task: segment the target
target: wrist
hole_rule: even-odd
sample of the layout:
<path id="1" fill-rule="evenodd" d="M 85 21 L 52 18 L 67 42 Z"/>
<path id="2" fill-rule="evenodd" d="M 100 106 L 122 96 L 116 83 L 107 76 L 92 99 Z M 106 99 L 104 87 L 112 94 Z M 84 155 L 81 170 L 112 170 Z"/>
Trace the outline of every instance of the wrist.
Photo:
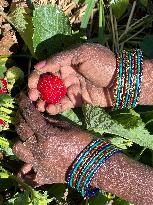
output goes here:
<path id="1" fill-rule="evenodd" d="M 144 60 L 143 67 L 143 73 L 142 80 L 141 93 L 140 97 L 139 104 L 144 105 L 151 105 L 153 102 L 153 94 L 152 90 L 153 86 L 153 60 Z"/>
<path id="2" fill-rule="evenodd" d="M 93 179 L 101 167 L 103 167 L 106 161 L 114 155 L 122 151 L 118 149 L 118 148 L 112 145 L 109 141 L 105 141 L 104 139 L 96 139 L 98 140 L 94 140 L 85 147 L 75 159 L 70 167 L 70 168 L 67 175 L 66 180 L 69 186 L 73 188 L 77 189 L 77 191 L 81 193 L 83 197 L 87 197 L 92 196 L 99 191 L 99 188 L 95 187 L 93 188 L 91 185 Z"/>

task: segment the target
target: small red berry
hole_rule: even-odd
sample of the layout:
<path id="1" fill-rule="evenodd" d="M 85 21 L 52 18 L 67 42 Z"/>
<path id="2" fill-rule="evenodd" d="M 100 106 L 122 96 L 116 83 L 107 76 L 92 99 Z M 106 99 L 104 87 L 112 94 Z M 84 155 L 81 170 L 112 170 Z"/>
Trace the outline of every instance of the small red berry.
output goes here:
<path id="1" fill-rule="evenodd" d="M 0 78 L 0 94 L 4 94 L 8 92 L 7 87 L 7 81 L 4 79 Z"/>
<path id="2" fill-rule="evenodd" d="M 0 126 L 4 126 L 5 124 L 5 123 L 1 118 L 0 120 Z"/>
<path id="3" fill-rule="evenodd" d="M 58 77 L 49 73 L 47 73 L 42 75 L 41 75 L 38 82 L 37 88 L 41 95 L 41 99 L 46 102 L 50 104 L 55 104 L 59 102 L 66 94 L 67 90 L 62 80 Z"/>

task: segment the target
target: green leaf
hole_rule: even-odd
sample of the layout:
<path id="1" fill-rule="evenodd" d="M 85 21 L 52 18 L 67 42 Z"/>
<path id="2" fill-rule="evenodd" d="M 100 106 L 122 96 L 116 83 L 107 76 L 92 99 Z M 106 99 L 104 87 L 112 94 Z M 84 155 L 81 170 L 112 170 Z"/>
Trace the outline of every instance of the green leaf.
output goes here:
<path id="1" fill-rule="evenodd" d="M 32 55 L 34 56 L 34 52 L 32 39 L 33 33 L 33 27 L 32 23 L 31 10 L 27 8 L 21 7 L 17 7 L 9 16 L 10 20 L 14 26 L 20 34 L 23 39 L 25 43 L 28 47 Z"/>
<path id="2" fill-rule="evenodd" d="M 34 197 L 32 202 L 31 205 L 45 205 L 50 204 L 48 203 L 52 200 L 48 199 L 48 195 L 46 191 L 43 193 L 43 194 L 38 191 L 34 190 L 33 189 Z"/>
<path id="3" fill-rule="evenodd" d="M 0 78 L 4 78 L 4 74 L 7 70 L 7 69 L 5 65 L 8 59 L 8 58 L 3 57 L 5 58 L 2 57 L 2 59 L 0 55 Z"/>
<path id="4" fill-rule="evenodd" d="M 33 41 L 34 51 L 36 52 L 36 56 L 39 58 L 45 57 L 50 55 L 58 51 L 63 47 L 62 43 L 64 43 L 65 37 L 69 38 L 68 34 L 69 35 L 71 35 L 71 30 L 70 23 L 68 19 L 65 15 L 63 11 L 59 9 L 56 5 L 52 5 L 50 4 L 48 5 L 43 5 L 35 7 L 35 9 L 33 13 L 33 24 L 34 28 Z"/>
<path id="5" fill-rule="evenodd" d="M 54 197 L 56 200 L 57 201 L 64 204 L 66 196 L 65 198 L 64 195 L 68 195 L 68 191 L 67 186 L 66 184 L 53 184 L 53 186 L 52 184 L 48 190 L 48 194 Z"/>
<path id="6" fill-rule="evenodd" d="M 70 109 L 61 113 L 60 116 L 60 118 L 64 120 L 65 118 L 65 120 L 69 120 L 72 121 L 72 122 L 77 124 L 78 125 L 82 126 L 83 124 L 82 117 L 84 116 L 81 116 L 81 114 L 79 110 L 78 111 L 78 107 L 77 109 Z"/>
<path id="7" fill-rule="evenodd" d="M 126 148 L 132 146 L 132 144 L 133 144 L 131 140 L 122 138 L 123 137 L 116 137 L 111 139 L 112 144 L 113 144 L 121 149 L 128 149 Z"/>
<path id="8" fill-rule="evenodd" d="M 2 179 L 9 178 L 10 174 L 2 167 L 0 165 L 0 179 Z"/>
<path id="9" fill-rule="evenodd" d="M 47 192 L 44 192 L 43 194 L 38 191 L 36 191 L 33 189 L 32 197 L 31 197 L 29 192 L 26 189 L 24 192 L 20 193 L 17 192 L 11 199 L 7 200 L 8 201 L 3 204 L 4 205 L 45 205 L 50 204 L 48 203 L 52 200 L 48 199 L 48 197 Z"/>
<path id="10" fill-rule="evenodd" d="M 95 6 L 96 1 L 94 0 L 86 0 L 87 8 L 83 17 L 81 24 L 81 28 L 87 28 L 87 27 L 91 13 L 93 9 Z"/>
<path id="11" fill-rule="evenodd" d="M 8 201 L 3 204 L 4 205 L 32 205 L 32 203 L 30 203 L 31 201 L 29 197 L 29 193 L 26 191 L 22 192 L 24 193 L 16 193 L 11 199 L 7 200 Z"/>
<path id="12" fill-rule="evenodd" d="M 108 200 L 108 198 L 102 193 L 101 192 L 97 193 L 93 198 L 92 196 L 89 200 L 89 205 L 94 205 L 92 204 L 97 205 L 106 205 Z"/>
<path id="13" fill-rule="evenodd" d="M 114 201 L 112 205 L 135 205 L 133 204 L 132 204 L 129 202 L 119 198 L 118 199 Z"/>
<path id="14" fill-rule="evenodd" d="M 6 104 L 8 103 L 13 104 L 15 102 L 14 98 L 13 98 L 8 94 L 1 94 L 0 97 L 0 104 L 3 104 L 1 103 Z"/>
<path id="15" fill-rule="evenodd" d="M 6 73 L 7 80 L 13 80 L 14 79 L 15 81 L 19 81 L 17 80 L 21 79 L 19 80 L 24 79 L 24 72 L 19 68 L 14 66 L 10 68 L 9 68 Z"/>
<path id="16" fill-rule="evenodd" d="M 110 7 L 111 5 L 114 14 L 116 18 L 120 18 L 125 12 L 128 6 L 129 2 L 129 0 L 111 0 L 110 3 Z"/>
<path id="17" fill-rule="evenodd" d="M 139 0 L 140 4 L 147 8 L 148 4 L 148 0 Z"/>
<path id="18" fill-rule="evenodd" d="M 14 155 L 12 151 L 11 145 L 10 141 L 2 136 L 0 136 L 0 151 L 4 152 L 6 156 L 10 156 Z"/>
<path id="19" fill-rule="evenodd" d="M 4 78 L 4 73 L 6 72 L 7 68 L 5 66 L 1 66 L 0 64 L 0 78 Z"/>
<path id="20" fill-rule="evenodd" d="M 137 127 L 142 123 L 142 120 L 139 114 L 133 110 L 132 109 L 126 110 L 122 110 L 124 109 L 120 110 L 119 110 L 112 112 L 109 113 L 112 119 L 116 120 L 120 125 L 121 123 L 123 127 L 127 129 Z"/>
<path id="21" fill-rule="evenodd" d="M 135 126 L 130 127 L 126 128 L 116 120 L 113 120 L 109 114 L 103 109 L 99 107 L 95 107 L 91 105 L 85 105 L 83 108 L 83 110 L 85 118 L 86 126 L 89 131 L 94 131 L 95 133 L 99 133 L 100 135 L 106 133 L 114 135 L 116 135 L 123 138 L 123 139 L 127 139 L 144 147 L 149 148 L 153 150 L 153 135 L 150 134 L 146 128 L 145 130 L 145 123 L 142 122 L 141 118 L 139 119 L 139 123 Z M 112 142 L 113 143 L 115 143 L 115 137 Z M 137 116 L 138 114 L 139 113 L 135 114 Z M 136 120 L 132 121 L 135 122 L 135 121 Z"/>
<path id="22" fill-rule="evenodd" d="M 153 49 L 153 35 L 146 35 L 144 38 L 142 43 L 140 43 L 140 46 L 143 51 L 143 54 L 148 58 L 152 59 L 153 57 L 153 51 L 152 53 Z"/>

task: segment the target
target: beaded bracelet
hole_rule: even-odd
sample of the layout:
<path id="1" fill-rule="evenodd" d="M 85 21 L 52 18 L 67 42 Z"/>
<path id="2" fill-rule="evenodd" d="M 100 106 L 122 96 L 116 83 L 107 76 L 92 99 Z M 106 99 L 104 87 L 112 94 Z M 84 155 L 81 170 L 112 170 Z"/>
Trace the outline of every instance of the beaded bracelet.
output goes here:
<path id="1" fill-rule="evenodd" d="M 85 148 L 74 161 L 69 172 L 66 180 L 69 186 L 76 189 L 77 191 L 81 193 L 83 197 L 89 197 L 95 195 L 99 190 L 99 188 L 92 188 L 91 186 L 91 182 L 93 178 L 103 164 L 108 159 L 113 155 L 122 151 L 118 149 L 118 148 L 110 144 L 110 142 L 102 140 L 103 139 L 98 139 L 93 141 L 87 146 Z"/>
<path id="2" fill-rule="evenodd" d="M 141 88 L 142 68 L 142 58 L 143 60 L 142 51 L 139 49 L 134 49 L 131 51 L 127 51 L 123 50 L 120 54 L 117 54 L 116 61 L 116 79 L 114 89 L 114 94 L 113 109 L 115 110 L 125 108 L 135 108 L 139 100 Z"/>

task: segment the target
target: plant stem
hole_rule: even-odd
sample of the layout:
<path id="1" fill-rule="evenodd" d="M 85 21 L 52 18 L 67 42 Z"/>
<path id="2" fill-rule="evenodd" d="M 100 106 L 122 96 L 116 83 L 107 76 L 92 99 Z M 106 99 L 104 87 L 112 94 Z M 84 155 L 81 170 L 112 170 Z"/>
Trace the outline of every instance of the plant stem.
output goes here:
<path id="1" fill-rule="evenodd" d="M 104 43 L 104 33 L 105 21 L 104 8 L 104 4 L 103 0 L 99 0 L 99 34 L 98 35 L 99 43 L 102 44 Z"/>
<path id="2" fill-rule="evenodd" d="M 7 58 L 32 58 L 32 56 L 23 54 L 15 55 L 16 54 L 11 54 L 9 55 L 0 55 L 0 59 Z"/>
<path id="3" fill-rule="evenodd" d="M 8 20 L 8 24 L 9 22 L 12 26 L 12 23 L 10 19 L 6 14 L 6 13 L 1 10 L 0 11 L 0 16 L 2 16 L 7 22 Z"/>
<path id="4" fill-rule="evenodd" d="M 10 177 L 13 179 L 19 184 L 26 190 L 31 194 L 31 199 L 34 199 L 35 197 L 35 195 L 33 189 L 28 185 L 22 181 L 14 175 L 10 173 Z"/>
<path id="5" fill-rule="evenodd" d="M 118 36 L 117 23 L 116 17 L 114 17 L 114 28 L 116 39 L 116 52 L 119 52 L 119 40 Z"/>
<path id="6" fill-rule="evenodd" d="M 136 1 L 134 1 L 132 7 L 129 17 L 127 23 L 125 30 L 120 37 L 119 40 L 125 35 L 126 35 L 130 26 L 131 22 L 134 12 L 136 5 Z M 120 49 L 121 51 L 123 49 L 124 45 L 124 43 L 122 43 Z"/>
<path id="7" fill-rule="evenodd" d="M 147 148 L 143 148 L 140 152 L 140 153 L 137 154 L 134 158 L 134 159 L 138 161 L 139 159 L 140 161 L 141 156 L 146 149 Z"/>
<path id="8" fill-rule="evenodd" d="M 143 27 L 142 29 L 137 32 L 133 35 L 131 36 L 121 43 L 121 47 L 123 43 L 124 46 L 124 43 L 128 41 L 136 36 L 144 30 L 146 28 Z"/>
<path id="9" fill-rule="evenodd" d="M 30 75 L 31 71 L 31 58 L 29 58 L 28 63 L 28 75 Z"/>
<path id="10" fill-rule="evenodd" d="M 115 32 L 114 28 L 113 15 L 112 8 L 110 5 L 109 9 L 110 7 L 110 17 L 112 29 L 113 37 L 113 49 L 112 49 L 114 53 L 114 46 L 116 51 L 116 45 Z"/>
<path id="11" fill-rule="evenodd" d="M 136 1 L 134 1 L 132 7 L 130 15 L 128 19 L 127 25 L 126 26 L 125 33 L 127 33 L 129 26 L 130 26 L 133 15 L 135 9 L 136 3 Z"/>

